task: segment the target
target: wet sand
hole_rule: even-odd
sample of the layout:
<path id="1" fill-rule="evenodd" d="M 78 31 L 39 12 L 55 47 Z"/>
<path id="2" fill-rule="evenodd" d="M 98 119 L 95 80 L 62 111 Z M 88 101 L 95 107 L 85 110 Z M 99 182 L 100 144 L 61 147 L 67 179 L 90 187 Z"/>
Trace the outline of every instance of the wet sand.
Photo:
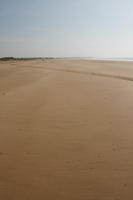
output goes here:
<path id="1" fill-rule="evenodd" d="M 20 61 L 0 62 L 0 200 L 78 200 L 133 200 L 133 98 L 133 62 L 121 62 L 74 60 L 37 60 L 35 61 Z"/>

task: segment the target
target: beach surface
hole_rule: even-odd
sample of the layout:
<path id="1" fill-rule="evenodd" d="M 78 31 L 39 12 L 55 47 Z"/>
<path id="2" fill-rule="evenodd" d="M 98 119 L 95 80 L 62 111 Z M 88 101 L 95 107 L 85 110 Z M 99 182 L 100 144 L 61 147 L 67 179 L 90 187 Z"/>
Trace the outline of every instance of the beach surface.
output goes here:
<path id="1" fill-rule="evenodd" d="M 0 199 L 3 200 L 104 200 L 133 200 L 133 62 L 94 61 L 61 59 L 43 59 L 45 60 L 15 61 L 0 62 Z"/>

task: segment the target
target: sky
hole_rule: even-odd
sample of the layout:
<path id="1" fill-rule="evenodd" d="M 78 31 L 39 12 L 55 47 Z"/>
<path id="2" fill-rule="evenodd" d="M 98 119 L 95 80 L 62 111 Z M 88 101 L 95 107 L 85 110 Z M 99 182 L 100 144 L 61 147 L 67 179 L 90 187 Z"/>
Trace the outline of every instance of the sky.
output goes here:
<path id="1" fill-rule="evenodd" d="M 0 57 L 8 56 L 21 57 L 103 57 L 133 57 L 133 0 L 0 0 Z"/>

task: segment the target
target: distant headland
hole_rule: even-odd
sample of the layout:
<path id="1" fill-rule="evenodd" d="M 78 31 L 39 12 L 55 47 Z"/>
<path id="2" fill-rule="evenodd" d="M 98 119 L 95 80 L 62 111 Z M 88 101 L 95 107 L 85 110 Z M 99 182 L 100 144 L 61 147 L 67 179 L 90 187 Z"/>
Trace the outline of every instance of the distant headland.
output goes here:
<path id="1" fill-rule="evenodd" d="M 54 57 L 31 57 L 27 58 L 23 57 L 22 58 L 10 57 L 2 57 L 1 59 L 0 57 L 0 61 L 10 61 L 23 60 L 33 60 L 46 59 L 54 59 Z"/>

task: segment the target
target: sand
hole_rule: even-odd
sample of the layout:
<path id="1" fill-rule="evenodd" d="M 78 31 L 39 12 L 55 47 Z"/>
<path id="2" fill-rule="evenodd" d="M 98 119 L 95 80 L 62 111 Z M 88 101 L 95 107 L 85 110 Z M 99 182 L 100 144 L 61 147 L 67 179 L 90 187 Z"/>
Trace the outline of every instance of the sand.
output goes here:
<path id="1" fill-rule="evenodd" d="M 133 200 L 133 89 L 133 62 L 127 62 L 92 61 L 82 60 L 65 60 L 58 60 L 13 61 L 4 62 L 0 62 L 0 200 L 100 200 Z"/>

